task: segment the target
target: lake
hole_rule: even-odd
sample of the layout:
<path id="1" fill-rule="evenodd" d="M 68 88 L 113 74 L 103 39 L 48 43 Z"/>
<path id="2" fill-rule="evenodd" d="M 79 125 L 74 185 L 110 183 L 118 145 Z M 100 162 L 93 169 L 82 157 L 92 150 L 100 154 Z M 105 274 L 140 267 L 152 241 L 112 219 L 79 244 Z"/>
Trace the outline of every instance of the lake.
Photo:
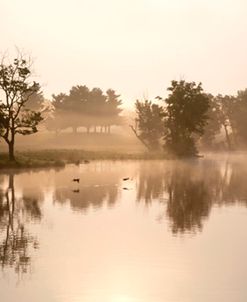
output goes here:
<path id="1" fill-rule="evenodd" d="M 244 156 L 229 157 L 225 155 L 214 157 L 208 156 L 203 159 L 182 161 L 95 161 L 77 166 L 69 165 L 62 169 L 23 171 L 8 171 L 0 173 L 0 302 L 167 302 L 247 302 L 247 262 L 245 258 L 247 254 L 247 162 Z M 79 182 L 72 181 L 79 177 Z"/>

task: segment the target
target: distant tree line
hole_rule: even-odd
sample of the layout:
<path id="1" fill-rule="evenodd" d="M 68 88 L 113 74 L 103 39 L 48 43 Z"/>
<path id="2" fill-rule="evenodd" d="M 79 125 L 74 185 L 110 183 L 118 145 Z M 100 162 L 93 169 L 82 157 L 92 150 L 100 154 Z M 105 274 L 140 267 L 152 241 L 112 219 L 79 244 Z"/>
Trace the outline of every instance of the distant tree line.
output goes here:
<path id="1" fill-rule="evenodd" d="M 201 141 L 203 146 L 211 149 L 217 147 L 215 140 L 217 136 L 221 131 L 225 138 L 226 149 L 233 150 L 245 147 L 247 144 L 247 89 L 240 91 L 238 91 L 236 96 L 226 95 L 219 95 L 215 96 L 209 95 L 209 102 L 210 106 L 207 115 L 207 123 L 204 130 L 204 134 Z"/>
<path id="2" fill-rule="evenodd" d="M 123 111 L 120 107 L 122 104 L 122 100 L 120 100 L 120 96 L 112 89 L 108 89 L 104 95 L 103 91 L 99 88 L 94 88 L 90 90 L 87 86 L 78 85 L 71 88 L 68 94 L 62 93 L 52 95 L 52 100 L 49 102 L 46 101 L 42 93 L 36 93 L 31 96 L 27 102 L 26 107 L 32 110 L 37 110 L 43 112 L 44 122 L 45 127 L 50 131 L 54 131 L 58 133 L 65 129 L 72 128 L 73 133 L 77 133 L 79 128 L 84 128 L 87 133 L 93 132 L 110 133 L 112 126 L 119 126 L 123 124 L 123 117 L 119 114 Z"/>
<path id="3" fill-rule="evenodd" d="M 90 89 L 86 86 L 73 86 L 68 94 L 62 93 L 53 96 L 51 103 L 46 101 L 38 83 L 31 80 L 32 75 L 31 68 L 31 61 L 19 53 L 12 63 L 3 58 L 0 67 L 0 137 L 7 143 L 9 152 L 9 160 L 15 161 L 15 147 L 16 135 L 29 135 L 38 131 L 38 125 L 42 120 L 46 128 L 57 133 L 63 129 L 72 128 L 75 134 L 80 127 L 85 128 L 88 134 L 92 128 L 94 132 L 98 131 L 103 132 L 110 133 L 112 125 L 123 125 L 123 117 L 119 116 L 122 110 L 120 107 L 122 103 L 118 94 L 114 90 L 110 89 L 103 93 L 102 89 L 96 88 Z"/>
<path id="4" fill-rule="evenodd" d="M 132 130 L 141 142 L 146 146 L 149 151 L 154 151 L 165 150 L 176 156 L 193 156 L 198 154 L 198 146 L 207 149 L 216 149 L 218 148 L 232 150 L 243 147 L 247 145 L 247 90 L 239 91 L 236 96 L 225 96 L 219 95 L 215 96 L 205 93 L 202 87 L 201 83 L 181 81 L 172 81 L 170 87 L 168 88 L 169 94 L 166 98 L 156 97 L 162 102 L 161 106 L 148 100 L 142 101 L 137 100 L 135 104 L 136 112 L 136 116 L 135 125 L 131 125 Z M 218 139 L 219 136 L 224 137 L 223 141 Z"/>
<path id="5" fill-rule="evenodd" d="M 120 114 L 122 110 L 120 106 L 123 102 L 119 99 L 121 95 L 117 95 L 115 91 L 111 89 L 107 90 L 105 94 L 103 92 L 100 88 L 94 88 L 90 90 L 87 86 L 76 85 L 72 87 L 69 94 L 61 93 L 57 95 L 53 95 L 52 105 L 53 109 L 52 115 L 47 119 L 46 124 L 48 130 L 59 132 L 64 129 L 72 128 L 75 134 L 80 127 L 85 129 L 88 134 L 90 131 L 110 133 L 111 127 L 115 125 L 118 126 L 122 124 L 123 120 Z"/>
<path id="6" fill-rule="evenodd" d="M 247 147 L 247 90 L 239 91 L 236 96 L 222 95 L 213 96 L 203 90 L 201 83 L 182 81 L 172 81 L 168 90 L 169 94 L 166 98 L 156 97 L 158 104 L 149 100 L 141 101 L 137 100 L 135 104 L 136 116 L 134 125 L 130 125 L 135 135 L 149 151 L 165 151 L 178 157 L 198 155 L 198 147 L 210 149 L 225 148 L 231 150 Z M 71 88 L 68 94 L 62 93 L 53 96 L 50 102 L 46 101 L 38 83 L 31 80 L 30 61 L 24 58 L 21 53 L 11 63 L 7 63 L 4 59 L 0 65 L 0 137 L 7 143 L 9 150 L 9 160 L 15 160 L 14 149 L 16 135 L 29 135 L 38 131 L 38 125 L 42 120 L 47 130 L 57 132 L 70 128 L 75 133 L 82 127 L 86 133 L 95 132 L 110 133 L 112 126 L 119 126 L 124 124 L 124 118 L 121 114 L 121 108 L 122 102 L 119 95 L 113 90 L 109 89 L 105 93 L 99 88 L 90 89 L 86 86 L 78 85 Z M 224 136 L 223 144 L 218 138 Z"/>

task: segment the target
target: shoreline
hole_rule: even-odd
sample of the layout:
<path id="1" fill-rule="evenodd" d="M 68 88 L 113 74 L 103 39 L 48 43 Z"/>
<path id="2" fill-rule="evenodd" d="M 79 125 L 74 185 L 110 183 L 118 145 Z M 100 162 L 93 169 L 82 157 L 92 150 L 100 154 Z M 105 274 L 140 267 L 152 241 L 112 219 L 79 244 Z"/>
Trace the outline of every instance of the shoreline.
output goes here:
<path id="1" fill-rule="evenodd" d="M 70 150 L 66 149 L 47 149 L 49 150 L 31 151 L 16 151 L 16 162 L 9 161 L 7 153 L 0 153 L 0 171 L 7 169 L 22 169 L 45 168 L 61 168 L 68 164 L 73 164 L 77 165 L 82 164 L 87 164 L 91 161 L 100 160 L 160 160 L 166 160 L 170 159 L 166 154 L 162 153 L 150 153 L 146 152 L 140 153 L 125 153 L 110 151 L 89 151 L 77 149 Z"/>
<path id="2" fill-rule="evenodd" d="M 116 151 L 92 151 L 80 149 L 46 149 L 36 151 L 38 150 L 33 151 L 29 150 L 25 151 L 16 151 L 16 161 L 14 162 L 9 161 L 7 152 L 0 153 L 0 171 L 8 169 L 25 169 L 48 168 L 62 168 L 69 164 L 79 165 L 80 164 L 87 164 L 91 161 L 100 160 L 110 160 L 114 161 L 129 160 L 199 160 L 207 157 L 211 153 L 200 154 L 196 156 L 192 157 L 184 157 L 180 158 L 172 156 L 168 156 L 168 154 L 159 152 L 154 153 L 142 152 L 133 152 L 127 153 Z M 223 153 L 230 155 L 229 153 Z"/>

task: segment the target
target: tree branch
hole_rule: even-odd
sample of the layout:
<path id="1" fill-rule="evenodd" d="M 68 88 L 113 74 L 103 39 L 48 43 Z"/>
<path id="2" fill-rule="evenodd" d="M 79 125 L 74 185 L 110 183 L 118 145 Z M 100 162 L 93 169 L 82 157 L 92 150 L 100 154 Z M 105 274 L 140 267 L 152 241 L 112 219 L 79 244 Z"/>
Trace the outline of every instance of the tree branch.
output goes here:
<path id="1" fill-rule="evenodd" d="M 144 146 L 148 149 L 149 152 L 151 149 L 145 141 L 139 136 L 137 132 L 133 126 L 134 125 L 129 125 L 132 130 L 137 138 L 141 141 Z"/>

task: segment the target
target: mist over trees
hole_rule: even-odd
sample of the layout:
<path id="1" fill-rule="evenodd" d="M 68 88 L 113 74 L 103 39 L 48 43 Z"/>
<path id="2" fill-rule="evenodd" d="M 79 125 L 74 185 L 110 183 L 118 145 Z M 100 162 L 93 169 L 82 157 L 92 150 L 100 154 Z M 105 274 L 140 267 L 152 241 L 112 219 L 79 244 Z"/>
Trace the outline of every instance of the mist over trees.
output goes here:
<path id="1" fill-rule="evenodd" d="M 200 150 L 226 151 L 243 150 L 247 148 L 247 89 L 239 91 L 234 95 L 223 95 L 219 94 L 215 96 L 203 90 L 201 83 L 182 81 L 172 81 L 168 89 L 168 97 L 156 97 L 155 101 L 147 100 L 135 102 L 135 117 L 128 135 L 132 135 L 144 145 L 148 152 L 156 152 L 177 157 L 197 156 Z M 51 100 L 46 100 L 38 82 L 32 81 L 32 76 L 30 60 L 26 58 L 19 52 L 17 56 L 10 64 L 4 57 L 0 65 L 0 138 L 8 145 L 9 159 L 15 162 L 15 149 L 16 135 L 28 135 L 38 132 L 41 121 L 43 133 L 52 132 L 58 133 L 69 130 L 73 134 L 92 133 L 109 134 L 114 126 L 126 126 L 128 117 L 123 114 L 123 102 L 116 90 L 110 89 L 104 92 L 101 88 L 90 88 L 85 85 L 72 86 L 68 93 L 53 94 Z"/>
<path id="2" fill-rule="evenodd" d="M 207 95 L 203 91 L 201 84 L 195 84 L 194 82 L 176 81 L 172 81 L 171 86 L 167 89 L 170 93 L 166 99 L 164 100 L 166 105 L 166 114 L 165 127 L 168 129 L 167 134 L 164 138 L 165 142 L 165 147 L 169 152 L 178 156 L 188 156 L 197 154 L 197 150 L 195 144 L 195 136 L 202 136 L 204 132 L 204 127 L 208 118 L 206 114 L 209 108 L 209 100 Z"/>
<path id="3" fill-rule="evenodd" d="M 171 154 L 178 156 L 193 156 L 197 154 L 197 151 L 195 143 L 196 136 L 202 136 L 204 132 L 204 128 L 207 118 L 207 112 L 209 108 L 209 98 L 203 91 L 201 84 L 196 85 L 194 82 L 176 81 L 172 81 L 170 86 L 167 90 L 170 92 L 167 98 L 163 99 L 164 105 L 162 106 L 146 101 L 142 103 L 138 101 L 136 102 L 137 124 L 137 128 L 141 133 L 137 136 L 142 139 L 146 146 L 146 141 L 148 141 L 148 150 L 158 150 L 162 138 L 164 139 L 163 148 Z M 163 100 L 159 96 L 158 99 Z"/>
<path id="4" fill-rule="evenodd" d="M 138 139 L 142 142 L 149 151 L 159 151 L 160 147 L 160 141 L 164 134 L 164 122 L 163 120 L 165 115 L 163 107 L 156 104 L 152 104 L 151 101 L 146 100 L 143 102 L 137 100 L 135 104 L 137 117 L 135 120 L 135 125 L 130 125 L 131 129 L 135 134 Z"/>
<path id="5" fill-rule="evenodd" d="M 209 117 L 205 129 L 204 135 L 208 137 L 210 129 L 210 142 L 204 141 L 203 145 L 209 149 L 217 149 L 217 147 L 223 147 L 216 142 L 217 135 L 221 132 L 224 137 L 223 141 L 224 147 L 222 148 L 231 151 L 246 148 L 247 144 L 247 136 L 246 132 L 247 126 L 247 89 L 242 91 L 238 91 L 236 96 L 227 95 L 223 96 L 224 95 L 211 96 L 210 104 L 210 109 L 208 113 Z"/>
<path id="6" fill-rule="evenodd" d="M 122 110 L 120 107 L 122 103 L 119 96 L 114 90 L 110 89 L 105 93 L 99 88 L 94 88 L 90 90 L 87 86 L 78 85 L 71 88 L 69 94 L 61 93 L 57 95 L 53 95 L 52 103 L 54 110 L 52 115 L 47 122 L 47 129 L 58 132 L 64 129 L 72 128 L 74 133 L 77 133 L 78 128 L 82 127 L 86 129 L 87 133 L 93 130 L 95 132 L 99 131 L 101 132 L 110 133 L 111 129 L 111 126 L 118 126 L 123 124 L 123 119 L 120 115 Z"/>
<path id="7" fill-rule="evenodd" d="M 162 104 L 158 105 L 153 102 L 146 100 L 142 102 L 136 101 L 135 105 L 136 113 L 136 125 L 131 127 L 141 142 L 146 146 L 149 151 L 156 151 L 162 148 L 169 154 L 179 157 L 188 156 L 196 156 L 198 153 L 198 149 L 218 151 L 246 149 L 247 143 L 247 90 L 238 91 L 236 96 L 228 95 L 218 95 L 214 96 L 204 91 L 200 83 L 181 81 L 172 81 L 170 87 L 168 88 L 169 94 L 167 98 L 156 97 Z M 156 115 L 153 113 L 156 109 Z"/>

